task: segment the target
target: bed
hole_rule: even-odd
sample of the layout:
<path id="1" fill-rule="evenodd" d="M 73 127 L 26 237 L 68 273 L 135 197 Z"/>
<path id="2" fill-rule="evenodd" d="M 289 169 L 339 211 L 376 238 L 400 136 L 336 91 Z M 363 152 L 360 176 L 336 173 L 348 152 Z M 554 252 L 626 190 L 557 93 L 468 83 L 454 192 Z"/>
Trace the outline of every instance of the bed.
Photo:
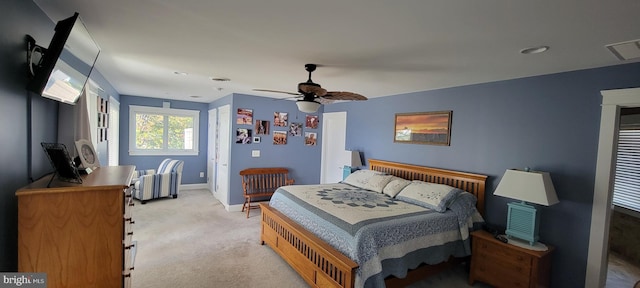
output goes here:
<path id="1" fill-rule="evenodd" d="M 294 268 L 311 287 L 372 287 L 376 286 L 399 287 L 447 268 L 470 254 L 468 232 L 461 228 L 452 229 L 450 226 L 446 232 L 425 232 L 409 245 L 401 239 L 396 239 L 395 235 L 407 234 L 407 231 L 393 233 L 396 228 L 386 225 L 393 222 L 405 227 L 415 225 L 425 217 L 435 217 L 438 223 L 472 224 L 482 222 L 469 214 L 464 217 L 445 208 L 445 213 L 439 213 L 387 197 L 384 201 L 377 200 L 381 211 L 386 210 L 385 206 L 402 207 L 408 216 L 398 215 L 380 217 L 380 222 L 369 222 L 354 216 L 346 220 L 323 212 L 328 209 L 324 202 L 341 202 L 339 210 L 349 206 L 356 206 L 362 211 L 369 210 L 362 207 L 369 204 L 355 203 L 345 203 L 345 199 L 333 199 L 333 192 L 343 189 L 354 189 L 354 194 L 366 194 L 366 192 L 342 183 L 286 186 L 276 192 L 269 203 L 261 203 L 261 242 L 269 246 Z M 443 184 L 464 190 L 473 196 L 478 214 L 483 214 L 484 194 L 487 176 L 469 173 L 380 160 L 369 159 L 369 170 L 381 172 L 408 180 L 418 180 L 424 182 Z M 406 263 L 396 261 L 395 256 L 405 253 L 396 249 L 416 249 L 407 254 L 412 257 L 403 257 L 411 260 Z M 424 257 L 432 254 L 440 256 L 427 260 L 431 265 L 416 265 L 416 257 Z M 316 195 L 328 201 L 312 204 L 298 200 Z M 370 253 L 359 245 L 368 246 L 382 245 L 385 251 Z M 436 240 L 434 247 L 445 247 L 442 251 L 420 244 Z M 344 222 L 355 223 L 355 228 L 344 224 Z M 460 237 L 460 241 L 450 240 L 456 235 Z M 362 241 L 366 244 L 355 244 L 350 241 Z M 294 206 L 306 208 L 298 211 Z M 377 241 L 390 242 L 378 245 Z M 296 190 L 309 190 L 309 192 L 300 192 Z M 367 191 L 371 194 L 384 194 Z M 386 277 L 392 274 L 399 277 Z M 383 229 L 382 233 L 374 229 Z M 461 221 L 466 216 L 467 222 Z"/>

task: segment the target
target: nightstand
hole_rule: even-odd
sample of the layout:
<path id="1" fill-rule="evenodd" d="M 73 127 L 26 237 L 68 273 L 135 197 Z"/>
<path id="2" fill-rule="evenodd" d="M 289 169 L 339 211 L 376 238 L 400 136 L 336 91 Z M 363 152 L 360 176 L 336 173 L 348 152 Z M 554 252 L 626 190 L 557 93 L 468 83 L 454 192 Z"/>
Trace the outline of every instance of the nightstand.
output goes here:
<path id="1" fill-rule="evenodd" d="M 493 235 L 484 230 L 472 232 L 472 250 L 471 267 L 469 279 L 469 284 L 473 285 L 474 282 L 479 281 L 497 287 L 549 287 L 551 257 L 554 247 L 548 246 L 548 251 L 538 251 L 530 250 L 499 241 L 493 237 Z"/>

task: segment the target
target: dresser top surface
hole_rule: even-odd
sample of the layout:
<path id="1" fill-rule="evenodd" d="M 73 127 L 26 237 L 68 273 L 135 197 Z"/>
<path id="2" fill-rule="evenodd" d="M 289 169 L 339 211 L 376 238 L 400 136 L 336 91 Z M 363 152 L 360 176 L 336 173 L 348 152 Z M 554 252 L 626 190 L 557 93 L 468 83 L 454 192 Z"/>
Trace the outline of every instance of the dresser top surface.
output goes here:
<path id="1" fill-rule="evenodd" d="M 487 241 L 508 247 L 511 249 L 519 251 L 538 257 L 542 257 L 552 252 L 556 248 L 547 244 L 548 250 L 544 251 L 539 251 L 527 249 L 510 244 L 504 243 L 498 240 L 491 234 L 483 230 L 479 230 L 471 233 L 471 235 L 477 238 L 483 239 Z"/>
<path id="2" fill-rule="evenodd" d="M 16 193 L 17 196 L 32 194 L 45 193 L 83 191 L 93 189 L 109 187 L 120 188 L 126 188 L 131 182 L 135 166 L 129 165 L 124 166 L 105 166 L 96 168 L 91 174 L 85 175 L 81 175 L 82 184 L 66 182 L 55 179 L 52 181 L 50 187 L 47 187 L 52 175 L 47 175 L 20 189 Z"/>

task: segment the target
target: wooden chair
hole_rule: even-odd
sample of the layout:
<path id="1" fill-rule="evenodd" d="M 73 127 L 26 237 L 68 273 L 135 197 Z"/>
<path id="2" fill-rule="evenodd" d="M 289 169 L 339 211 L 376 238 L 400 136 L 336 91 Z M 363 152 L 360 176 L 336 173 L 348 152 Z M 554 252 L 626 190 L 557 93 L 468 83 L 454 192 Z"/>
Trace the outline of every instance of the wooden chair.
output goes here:
<path id="1" fill-rule="evenodd" d="M 245 199 L 242 209 L 243 213 L 246 208 L 247 218 L 249 217 L 250 208 L 251 209 L 259 208 L 259 206 L 251 206 L 252 199 L 262 198 L 262 200 L 268 200 L 279 186 L 294 185 L 294 179 L 289 179 L 289 172 L 287 168 L 275 167 L 268 167 L 266 168 L 248 168 L 241 171 L 239 173 L 242 179 L 243 194 Z"/>

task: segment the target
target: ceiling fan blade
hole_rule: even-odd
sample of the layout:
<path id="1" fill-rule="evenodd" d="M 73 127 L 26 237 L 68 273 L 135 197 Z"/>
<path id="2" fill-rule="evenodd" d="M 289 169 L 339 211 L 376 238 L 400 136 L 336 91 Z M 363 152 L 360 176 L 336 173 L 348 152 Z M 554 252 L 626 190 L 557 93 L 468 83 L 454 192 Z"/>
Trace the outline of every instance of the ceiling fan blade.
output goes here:
<path id="1" fill-rule="evenodd" d="M 326 89 L 323 88 L 318 84 L 311 82 L 303 82 L 305 83 L 300 83 L 298 86 L 298 90 L 302 92 L 300 93 L 307 94 L 312 94 L 318 96 L 323 96 L 327 93 Z"/>
<path id="2" fill-rule="evenodd" d="M 314 101 L 319 103 L 323 105 L 334 103 L 336 101 L 329 99 L 327 99 L 323 97 L 318 97 L 314 99 Z"/>
<path id="3" fill-rule="evenodd" d="M 297 93 L 285 91 L 276 90 L 266 89 L 253 89 L 253 91 L 267 92 L 278 93 L 282 93 L 296 96 L 300 96 L 300 93 Z"/>
<path id="4" fill-rule="evenodd" d="M 356 93 L 343 91 L 329 91 L 323 96 L 321 97 L 330 100 L 354 100 L 356 101 L 367 100 L 368 98 L 362 95 Z"/>

